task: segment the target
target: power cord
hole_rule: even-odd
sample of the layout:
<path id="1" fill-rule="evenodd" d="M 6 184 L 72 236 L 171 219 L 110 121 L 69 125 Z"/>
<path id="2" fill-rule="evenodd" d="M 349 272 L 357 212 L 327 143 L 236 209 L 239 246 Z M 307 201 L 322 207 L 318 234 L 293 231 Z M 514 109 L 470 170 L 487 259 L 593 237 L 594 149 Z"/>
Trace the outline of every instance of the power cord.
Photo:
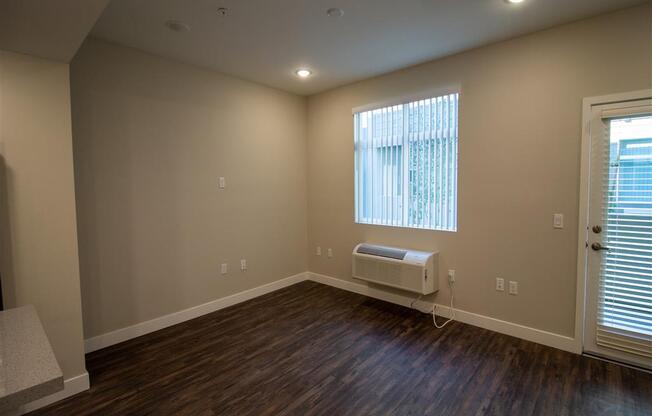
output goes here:
<path id="1" fill-rule="evenodd" d="M 439 329 L 443 328 L 449 323 L 454 320 L 455 315 L 454 306 L 454 284 L 450 281 L 448 281 L 451 293 L 450 300 L 450 308 L 451 314 L 450 318 L 443 323 L 444 324 L 439 325 L 436 320 L 436 314 L 435 314 L 437 306 L 438 305 L 434 304 L 432 310 L 428 312 L 424 312 L 414 307 L 414 305 L 420 301 L 423 295 L 420 295 L 412 301 L 410 305 L 411 309 L 414 309 L 424 313 L 431 313 L 433 321 L 434 326 Z"/>
<path id="2" fill-rule="evenodd" d="M 435 312 L 438 305 L 434 304 L 432 311 L 432 313 L 433 323 L 436 328 L 440 329 L 447 325 L 449 323 L 454 320 L 455 315 L 454 306 L 453 308 L 454 296 L 454 284 L 450 281 L 449 280 L 449 285 L 451 293 L 450 300 L 450 311 L 451 315 L 449 319 L 444 322 L 441 326 L 437 324 Z"/>

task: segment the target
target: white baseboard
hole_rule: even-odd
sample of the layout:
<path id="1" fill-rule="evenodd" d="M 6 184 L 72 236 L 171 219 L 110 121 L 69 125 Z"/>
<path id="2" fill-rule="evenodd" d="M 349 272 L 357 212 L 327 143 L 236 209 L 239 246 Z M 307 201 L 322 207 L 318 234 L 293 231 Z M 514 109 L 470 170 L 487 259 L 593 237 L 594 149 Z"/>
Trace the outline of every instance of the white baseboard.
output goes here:
<path id="1" fill-rule="evenodd" d="M 8 413 L 13 416 L 22 415 L 33 411 L 82 392 L 88 390 L 90 385 L 89 382 L 89 374 L 85 372 L 81 374 L 64 380 L 64 389 L 58 392 L 21 406 L 18 410 Z"/>
<path id="2" fill-rule="evenodd" d="M 94 337 L 85 340 L 85 349 L 86 353 L 92 352 L 122 342 L 198 317 L 257 297 L 300 282 L 307 279 L 306 273 L 304 272 L 267 284 L 240 292 L 193 307 L 150 320 Z"/>
<path id="3" fill-rule="evenodd" d="M 537 329 L 458 309 L 455 309 L 455 320 L 464 323 L 548 346 L 581 355 L 581 350 L 574 338 Z M 414 300 L 413 296 L 387 292 L 376 287 L 344 280 L 308 271 L 308 279 L 320 283 L 389 302 L 409 307 Z M 446 317 L 450 317 L 450 307 L 437 304 L 437 314 Z M 434 304 L 431 302 L 419 301 L 420 309 L 431 310 Z"/>
<path id="4" fill-rule="evenodd" d="M 349 281 L 311 272 L 304 272 L 264 285 L 247 290 L 190 308 L 84 340 L 86 353 L 94 351 L 192 319 L 254 298 L 297 283 L 305 280 L 309 280 L 396 304 L 409 307 L 414 298 L 407 294 L 391 293 L 377 287 Z M 458 309 L 455 309 L 455 319 L 461 322 L 574 353 L 581 354 L 581 347 L 573 338 Z M 450 317 L 450 307 L 442 305 L 437 305 L 438 316 Z M 422 301 L 418 303 L 421 309 L 426 310 L 432 309 L 434 303 Z"/>

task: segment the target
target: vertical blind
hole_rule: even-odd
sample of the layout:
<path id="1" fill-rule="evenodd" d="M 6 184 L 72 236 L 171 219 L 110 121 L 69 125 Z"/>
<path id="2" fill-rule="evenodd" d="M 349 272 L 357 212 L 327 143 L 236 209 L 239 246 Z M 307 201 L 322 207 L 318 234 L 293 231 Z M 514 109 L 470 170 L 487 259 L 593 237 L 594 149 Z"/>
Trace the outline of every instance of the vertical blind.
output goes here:
<path id="1" fill-rule="evenodd" d="M 609 248 L 602 258 L 599 283 L 598 314 L 596 340 L 598 345 L 652 358 L 652 115 L 639 115 L 615 118 L 606 113 L 604 117 L 606 136 L 602 141 L 604 158 L 602 185 L 604 194 L 602 210 L 604 229 L 603 244 Z"/>
<path id="2" fill-rule="evenodd" d="M 354 113 L 355 151 L 355 221 L 359 223 L 453 231 L 457 230 L 457 167 L 458 145 L 458 109 L 459 93 L 446 95 Z"/>

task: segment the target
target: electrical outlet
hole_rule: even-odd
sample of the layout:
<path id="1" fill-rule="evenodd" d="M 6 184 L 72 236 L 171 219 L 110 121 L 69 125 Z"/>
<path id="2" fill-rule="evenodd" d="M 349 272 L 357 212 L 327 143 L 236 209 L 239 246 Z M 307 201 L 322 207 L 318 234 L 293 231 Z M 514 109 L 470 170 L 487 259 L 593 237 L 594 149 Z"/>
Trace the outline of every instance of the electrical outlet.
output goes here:
<path id="1" fill-rule="evenodd" d="M 318 256 L 321 256 L 322 254 L 322 250 L 320 246 L 318 246 L 317 245 L 316 250 L 315 254 Z"/>
<path id="2" fill-rule="evenodd" d="M 510 281 L 509 284 L 509 294 L 512 295 L 517 295 L 518 293 L 518 282 L 514 281 Z"/>
<path id="3" fill-rule="evenodd" d="M 228 270 L 228 264 L 226 263 L 222 263 L 221 266 L 221 274 L 227 274 Z"/>
<path id="4" fill-rule="evenodd" d="M 333 252 L 332 248 L 328 248 L 327 253 L 328 258 L 332 258 L 333 256 Z"/>
<path id="5" fill-rule="evenodd" d="M 454 282 L 455 284 L 455 271 L 454 269 L 450 269 L 449 271 L 448 269 L 448 275 L 449 283 L 453 284 Z"/>
<path id="6" fill-rule="evenodd" d="M 496 278 L 496 291 L 504 291 L 504 283 L 505 283 L 503 278 Z"/>
<path id="7" fill-rule="evenodd" d="M 241 271 L 246 271 L 247 269 L 247 263 L 246 259 L 241 259 L 240 262 Z"/>

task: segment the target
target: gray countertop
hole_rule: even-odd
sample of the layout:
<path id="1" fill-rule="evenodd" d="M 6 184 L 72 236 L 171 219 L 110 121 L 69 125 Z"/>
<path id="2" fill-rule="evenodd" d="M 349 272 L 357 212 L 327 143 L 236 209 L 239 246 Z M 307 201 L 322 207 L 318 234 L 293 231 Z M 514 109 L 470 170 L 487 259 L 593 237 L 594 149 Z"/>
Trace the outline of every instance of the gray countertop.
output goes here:
<path id="1" fill-rule="evenodd" d="M 20 406 L 63 389 L 63 376 L 46 335 L 34 307 L 29 305 L 0 312 L 0 413 Z"/>

